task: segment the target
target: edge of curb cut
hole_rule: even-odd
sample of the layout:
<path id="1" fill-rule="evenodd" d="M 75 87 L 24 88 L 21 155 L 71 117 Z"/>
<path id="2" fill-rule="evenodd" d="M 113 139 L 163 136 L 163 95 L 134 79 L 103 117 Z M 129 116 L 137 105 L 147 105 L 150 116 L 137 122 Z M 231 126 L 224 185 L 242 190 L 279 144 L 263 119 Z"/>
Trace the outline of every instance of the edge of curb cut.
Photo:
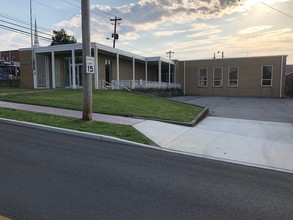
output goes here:
<path id="1" fill-rule="evenodd" d="M 20 121 L 15 120 L 11 119 L 0 118 L 0 122 L 3 122 L 9 124 L 15 125 L 19 125 L 25 127 L 36 129 L 41 129 L 41 130 L 53 132 L 63 134 L 70 135 L 97 140 L 106 141 L 106 142 L 119 143 L 131 145 L 133 146 L 144 147 L 155 149 L 162 149 L 159 147 L 153 146 L 145 144 L 143 144 L 131 141 L 118 138 L 105 135 L 97 134 L 86 132 L 57 127 L 39 124 L 35 123 Z"/>
<path id="2" fill-rule="evenodd" d="M 293 170 L 288 169 L 284 169 L 270 166 L 266 166 L 264 165 L 251 163 L 247 162 L 243 162 L 235 160 L 229 159 L 225 159 L 217 157 L 203 155 L 195 153 L 191 153 L 186 151 L 182 151 L 173 149 L 165 148 L 159 148 L 159 150 L 163 150 L 163 151 L 175 153 L 183 155 L 191 156 L 205 159 L 209 159 L 211 160 L 225 162 L 227 163 L 240 165 L 244 166 L 248 166 L 254 168 L 258 168 L 273 171 L 283 172 L 286 173 L 293 174 Z"/>

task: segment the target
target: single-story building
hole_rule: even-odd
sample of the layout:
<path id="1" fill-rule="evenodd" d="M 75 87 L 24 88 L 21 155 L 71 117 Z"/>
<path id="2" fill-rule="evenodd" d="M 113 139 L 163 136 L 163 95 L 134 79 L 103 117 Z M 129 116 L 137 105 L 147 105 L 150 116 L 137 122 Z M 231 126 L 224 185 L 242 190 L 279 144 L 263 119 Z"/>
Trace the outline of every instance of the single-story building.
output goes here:
<path id="1" fill-rule="evenodd" d="M 239 58 L 208 59 L 206 60 L 195 60 L 179 61 L 177 72 L 179 73 L 179 80 L 183 85 L 184 94 L 189 95 L 212 96 L 236 96 L 259 97 L 285 97 L 285 81 L 286 61 L 287 55 L 281 55 L 279 56 L 249 57 Z"/>
<path id="2" fill-rule="evenodd" d="M 120 89 L 124 88 L 133 89 L 181 89 L 185 95 L 220 96 L 272 97 L 285 97 L 286 87 L 286 55 L 254 57 L 229 58 L 198 60 L 170 60 L 160 57 L 146 57 L 96 43 L 91 44 L 92 57 L 94 57 L 96 67 L 93 76 L 93 87 L 96 89 Z M 22 75 L 21 83 L 23 88 L 77 88 L 82 87 L 83 66 L 82 59 L 82 43 L 75 44 L 59 45 L 43 47 L 34 47 L 33 52 L 36 62 L 34 75 L 32 69 L 32 57 L 31 48 L 24 49 L 20 49 L 19 56 Z"/>
<path id="3" fill-rule="evenodd" d="M 114 89 L 143 87 L 144 88 L 176 88 L 181 89 L 180 84 L 176 84 L 175 62 L 161 57 L 145 57 L 141 56 L 121 50 L 95 43 L 91 43 L 92 56 L 95 61 L 95 67 L 93 85 L 95 89 L 103 89 L 107 87 Z M 22 87 L 31 88 L 77 88 L 82 87 L 83 66 L 82 59 L 82 44 L 73 44 L 59 45 L 44 47 L 34 47 L 34 54 L 36 62 L 34 76 L 32 76 L 32 64 L 31 49 L 20 49 L 20 55 L 21 69 L 23 73 L 22 77 Z"/>

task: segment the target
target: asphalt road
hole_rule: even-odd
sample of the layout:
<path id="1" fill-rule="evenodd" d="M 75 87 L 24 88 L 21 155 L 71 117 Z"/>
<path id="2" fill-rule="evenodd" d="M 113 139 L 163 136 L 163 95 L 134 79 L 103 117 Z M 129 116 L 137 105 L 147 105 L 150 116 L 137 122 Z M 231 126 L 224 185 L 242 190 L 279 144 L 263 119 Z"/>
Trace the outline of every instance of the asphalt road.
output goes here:
<path id="1" fill-rule="evenodd" d="M 249 167 L 176 154 L 147 148 L 130 146 L 94 140 L 35 129 L 21 127 L 0 122 L 0 215 L 16 220 L 71 219 L 172 219 L 293 219 L 293 175 L 284 173 Z"/>

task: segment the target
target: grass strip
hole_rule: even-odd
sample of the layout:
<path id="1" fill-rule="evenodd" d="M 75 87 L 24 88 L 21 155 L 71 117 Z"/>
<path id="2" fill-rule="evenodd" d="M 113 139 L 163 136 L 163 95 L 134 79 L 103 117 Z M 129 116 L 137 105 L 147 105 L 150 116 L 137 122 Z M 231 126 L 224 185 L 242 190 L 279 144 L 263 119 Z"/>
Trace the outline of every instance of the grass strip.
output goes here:
<path id="1" fill-rule="evenodd" d="M 47 114 L 30 112 L 28 111 L 16 110 L 12 109 L 0 108 L 0 117 L 3 118 L 11 119 L 28 122 L 52 126 L 56 127 L 69 129 L 86 132 L 116 137 L 119 138 L 144 144 L 152 145 L 152 142 L 146 137 L 131 126 L 124 125 L 120 125 L 107 123 L 94 121 L 87 122 L 80 119 L 73 118 L 69 117 L 59 116 Z"/>

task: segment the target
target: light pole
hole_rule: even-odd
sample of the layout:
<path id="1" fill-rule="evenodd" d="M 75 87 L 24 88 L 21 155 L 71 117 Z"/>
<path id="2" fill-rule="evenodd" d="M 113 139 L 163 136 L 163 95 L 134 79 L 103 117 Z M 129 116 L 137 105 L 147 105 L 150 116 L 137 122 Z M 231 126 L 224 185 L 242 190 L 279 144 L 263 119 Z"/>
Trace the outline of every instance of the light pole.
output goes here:
<path id="1" fill-rule="evenodd" d="M 32 16 L 32 0 L 30 0 L 30 21 L 31 37 L 31 58 L 32 66 L 31 64 L 32 69 L 33 81 L 34 88 L 38 87 L 37 86 L 36 82 L 35 63 L 34 54 L 33 39 L 33 31 Z"/>
<path id="2" fill-rule="evenodd" d="M 88 121 L 92 120 L 92 74 L 88 74 L 86 68 L 86 57 L 91 57 L 91 50 L 90 29 L 90 5 L 89 0 L 83 0 L 81 1 L 82 17 L 82 49 L 83 71 L 83 112 L 82 119 Z"/>

